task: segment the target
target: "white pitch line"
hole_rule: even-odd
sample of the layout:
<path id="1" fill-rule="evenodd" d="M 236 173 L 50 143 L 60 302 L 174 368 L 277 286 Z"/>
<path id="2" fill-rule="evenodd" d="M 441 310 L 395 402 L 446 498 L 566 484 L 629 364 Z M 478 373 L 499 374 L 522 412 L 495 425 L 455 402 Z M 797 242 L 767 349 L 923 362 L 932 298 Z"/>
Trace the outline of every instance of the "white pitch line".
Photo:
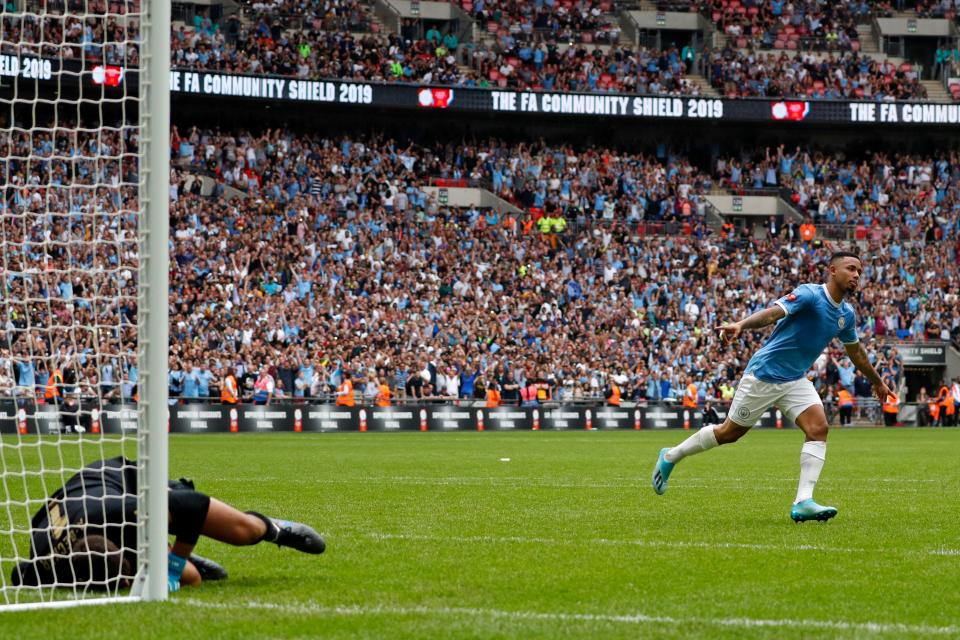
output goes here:
<path id="1" fill-rule="evenodd" d="M 288 604 L 253 601 L 230 603 L 217 603 L 185 598 L 172 598 L 171 603 L 211 609 L 240 610 L 259 609 L 293 615 L 360 617 L 383 616 L 427 616 L 460 618 L 473 617 L 526 621 L 604 623 L 613 623 L 635 625 L 663 624 L 674 625 L 702 625 L 735 628 L 779 628 L 845 631 L 876 634 L 960 635 L 960 626 L 936 626 L 881 622 L 858 622 L 810 619 L 780 619 L 685 617 L 654 615 L 640 613 L 608 614 L 550 612 L 463 607 L 383 606 Z"/>
<path id="2" fill-rule="evenodd" d="M 360 532 L 363 537 L 380 541 L 394 540 L 407 541 L 472 543 L 494 544 L 595 545 L 624 546 L 658 548 L 732 549 L 785 552 L 802 551 L 812 551 L 830 553 L 877 553 L 910 555 L 953 556 L 960 555 L 960 549 L 941 548 L 930 550 L 912 550 L 881 548 L 838 547 L 822 545 L 800 544 L 774 544 L 719 542 L 630 539 L 588 538 L 556 538 L 513 536 L 442 536 L 419 534 L 398 534 L 371 532 Z"/>
<path id="3" fill-rule="evenodd" d="M 528 487 L 594 489 L 632 489 L 649 484 L 649 477 L 621 478 L 605 482 L 559 482 L 544 478 L 515 476 L 470 477 L 452 476 L 434 477 L 412 476 L 361 476 L 329 478 L 318 481 L 327 484 L 352 485 L 367 485 L 381 482 L 421 486 L 457 486 L 498 485 L 503 484 L 518 487 Z M 714 480 L 699 478 L 679 481 L 683 487 L 694 489 L 709 489 L 731 487 L 741 488 L 748 481 L 752 490 L 782 490 L 785 483 L 795 483 L 797 478 L 770 478 L 759 482 L 755 479 L 732 477 L 721 477 Z M 861 484 L 857 491 L 861 493 L 914 493 L 919 490 L 897 491 L 888 487 L 877 489 L 867 486 L 872 482 L 884 482 L 909 484 L 941 482 L 937 480 L 921 479 L 858 479 Z M 279 477 L 261 476 L 237 476 L 228 478 L 207 478 L 211 482 L 229 482 L 283 480 Z M 842 483 L 844 479 L 829 479 L 833 482 Z"/>

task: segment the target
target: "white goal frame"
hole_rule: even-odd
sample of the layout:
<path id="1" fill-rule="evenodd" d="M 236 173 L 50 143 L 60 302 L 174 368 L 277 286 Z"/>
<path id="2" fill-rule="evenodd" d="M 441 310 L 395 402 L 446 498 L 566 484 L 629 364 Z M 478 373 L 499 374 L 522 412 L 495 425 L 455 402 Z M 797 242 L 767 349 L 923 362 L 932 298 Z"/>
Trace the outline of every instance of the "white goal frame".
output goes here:
<path id="1" fill-rule="evenodd" d="M 128 594 L 105 597 L 55 598 L 24 602 L 6 602 L 0 597 L 0 613 L 36 609 L 166 600 L 168 595 L 167 576 L 168 531 L 168 397 L 167 388 L 169 337 L 168 317 L 170 122 L 169 90 L 171 5 L 170 0 L 140 0 L 140 64 L 138 69 L 139 177 L 138 246 L 139 260 L 136 364 L 139 377 L 137 383 L 137 450 L 138 462 L 137 529 L 138 571 Z"/>

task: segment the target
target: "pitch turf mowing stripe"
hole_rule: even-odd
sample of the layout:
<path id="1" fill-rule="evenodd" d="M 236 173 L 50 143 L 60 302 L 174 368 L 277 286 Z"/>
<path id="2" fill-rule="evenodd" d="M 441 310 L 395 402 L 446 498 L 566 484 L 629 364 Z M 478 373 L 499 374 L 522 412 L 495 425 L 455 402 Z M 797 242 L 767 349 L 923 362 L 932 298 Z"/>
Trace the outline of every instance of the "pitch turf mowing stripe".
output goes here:
<path id="1" fill-rule="evenodd" d="M 222 610 L 260 609 L 295 615 L 359 617 L 384 616 L 468 617 L 493 618 L 521 621 L 579 622 L 619 623 L 631 625 L 704 625 L 733 628 L 778 628 L 860 632 L 876 634 L 953 635 L 960 634 L 960 626 L 934 626 L 876 622 L 861 622 L 803 619 L 758 619 L 741 617 L 733 618 L 682 617 L 651 615 L 640 613 L 606 614 L 549 612 L 461 607 L 324 605 L 276 603 L 257 601 L 237 603 L 216 603 L 193 599 L 177 598 L 171 601 L 175 604 Z"/>
<path id="2" fill-rule="evenodd" d="M 836 547 L 822 545 L 812 545 L 806 544 L 792 545 L 716 542 L 702 542 L 663 540 L 589 538 L 568 539 L 560 538 L 514 536 L 451 536 L 365 532 L 340 534 L 341 539 L 353 535 L 360 535 L 376 541 L 409 541 L 447 543 L 451 542 L 470 543 L 507 544 L 592 545 L 629 546 L 660 548 L 682 548 L 762 551 L 781 552 L 794 552 L 815 551 L 829 553 L 856 553 L 937 556 L 947 557 L 960 555 L 960 549 L 943 548 L 926 550 L 918 549 Z"/>

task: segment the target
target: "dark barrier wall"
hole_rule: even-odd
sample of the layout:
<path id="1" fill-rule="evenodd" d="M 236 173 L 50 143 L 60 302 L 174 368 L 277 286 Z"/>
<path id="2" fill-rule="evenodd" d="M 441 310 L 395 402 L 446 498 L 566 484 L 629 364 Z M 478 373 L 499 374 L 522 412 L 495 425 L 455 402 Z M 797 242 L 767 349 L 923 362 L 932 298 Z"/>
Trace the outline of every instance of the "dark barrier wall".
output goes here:
<path id="1" fill-rule="evenodd" d="M 593 407 L 571 406 L 523 408 L 513 406 L 493 408 L 446 405 L 417 405 L 390 407 L 338 407 L 330 405 L 284 404 L 270 406 L 205 404 L 176 405 L 169 409 L 169 430 L 174 433 L 348 432 L 425 431 L 598 430 L 697 429 L 703 426 L 702 412 L 679 407 Z M 11 399 L 0 399 L 0 434 L 51 434 L 74 431 L 77 425 L 87 432 L 117 434 L 137 429 L 137 409 L 135 405 L 71 406 L 38 405 L 28 402 L 19 407 Z M 774 408 L 764 414 L 756 426 L 772 428 L 794 427 L 793 423 Z M 724 411 L 718 409 L 718 414 L 724 418 Z"/>

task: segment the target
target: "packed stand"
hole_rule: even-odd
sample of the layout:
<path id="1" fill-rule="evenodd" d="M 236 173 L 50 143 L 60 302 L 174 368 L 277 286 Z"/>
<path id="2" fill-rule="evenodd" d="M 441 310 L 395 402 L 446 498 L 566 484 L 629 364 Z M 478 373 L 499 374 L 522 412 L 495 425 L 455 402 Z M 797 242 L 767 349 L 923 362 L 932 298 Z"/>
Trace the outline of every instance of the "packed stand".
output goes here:
<path id="1" fill-rule="evenodd" d="M 139 64 L 139 0 L 110 1 L 93 0 L 81 3 L 71 0 L 68 13 L 64 2 L 45 2 L 27 1 L 23 11 L 4 11 L 2 17 L 2 37 L 0 41 L 0 52 L 15 55 L 25 55 L 132 67 Z M 77 16 L 80 11 L 86 16 L 82 19 Z"/>
<path id="2" fill-rule="evenodd" d="M 496 382 L 506 403 L 516 397 L 514 383 L 542 378 L 553 399 L 600 398 L 607 383 L 617 380 L 627 398 L 650 402 L 677 398 L 692 380 L 704 398 L 729 399 L 734 383 L 765 333 L 744 335 L 732 345 L 720 344 L 711 327 L 764 307 L 800 282 L 819 281 L 830 247 L 804 241 L 787 229 L 755 242 L 736 234 L 714 234 L 702 225 L 702 196 L 714 183 L 680 156 L 654 157 L 611 149 L 489 142 L 422 146 L 380 138 L 318 138 L 281 131 L 228 133 L 194 130 L 172 132 L 171 394 L 181 400 L 216 397 L 230 370 L 238 376 L 241 398 L 250 398 L 258 381 L 271 379 L 269 398 L 327 397 L 348 372 L 368 401 L 384 382 L 398 395 L 441 400 L 479 396 Z M 82 184 L 136 184 L 135 166 L 80 161 L 77 188 L 63 187 L 63 167 L 15 160 L 30 154 L 82 157 L 92 142 L 72 128 L 50 138 L 3 134 L 6 175 L 22 188 L 7 189 L 2 219 L 7 248 L 2 303 L 6 323 L 0 343 L 0 391 L 44 396 L 51 371 L 61 371 L 63 393 L 100 393 L 111 399 L 132 398 L 137 372 L 132 359 L 136 314 L 134 222 L 134 191 L 78 188 Z M 897 354 L 872 338 L 950 337 L 958 332 L 956 214 L 951 210 L 941 236 L 902 234 L 908 223 L 892 224 L 893 236 L 872 238 L 857 300 L 859 332 L 886 376 L 898 374 Z M 436 177 L 487 186 L 534 214 L 447 208 L 429 196 L 424 187 Z M 185 188 L 184 174 L 215 175 L 219 194 L 206 198 Z M 813 375 L 826 393 L 832 362 L 845 367 L 840 355 L 823 358 Z M 127 132 L 117 130 L 100 141 L 118 150 L 132 143 Z M 669 237 L 641 235 L 656 223 L 670 221 L 677 232 Z M 784 152 L 764 160 L 786 165 L 788 176 L 803 163 Z M 947 155 L 942 173 L 954 185 L 959 159 Z M 43 212 L 52 209 L 72 212 L 53 227 Z M 43 333 L 53 313 L 68 333 Z M 223 195 L 228 184 L 243 189 L 245 196 L 228 201 Z M 719 179 L 734 181 L 732 166 L 716 166 Z M 38 303 L 53 286 L 63 299 Z M 109 270 L 118 260 L 132 271 Z M 541 225 L 540 215 L 560 225 Z"/>
<path id="3" fill-rule="evenodd" d="M 372 22 L 362 3 L 358 0 L 243 0 L 240 4 L 246 18 L 256 24 L 264 23 L 268 25 L 282 19 L 288 26 L 293 21 L 316 30 L 366 32 L 371 30 Z"/>
<path id="4" fill-rule="evenodd" d="M 254 26 L 245 29 L 237 19 L 229 20 L 225 30 L 212 23 L 206 28 L 173 27 L 171 38 L 172 66 L 176 68 L 215 71 L 238 74 L 264 74 L 311 79 L 338 79 L 380 82 L 413 82 L 451 84 L 462 84 L 474 78 L 472 72 L 464 73 L 457 66 L 455 52 L 458 43 L 453 33 L 434 39 L 426 37 L 410 39 L 396 34 L 354 33 L 347 30 L 327 29 L 325 21 L 316 22 L 301 29 L 286 29 L 284 19 L 264 15 L 260 17 Z"/>
<path id="5" fill-rule="evenodd" d="M 886 59 L 878 60 L 858 53 L 828 54 L 822 57 L 808 53 L 764 52 L 750 50 L 745 52 L 733 49 L 728 46 L 721 51 L 705 51 L 706 66 L 711 85 L 726 97 L 791 97 L 811 99 L 848 99 L 886 101 L 927 99 L 927 93 L 915 69 L 908 63 L 896 65 Z"/>
<path id="6" fill-rule="evenodd" d="M 675 95 L 699 95 L 699 86 L 687 79 L 686 74 L 693 61 L 693 52 L 687 46 L 683 50 L 673 47 L 662 50 L 614 46 L 607 49 L 596 48 L 591 52 L 584 46 L 563 48 L 553 44 L 520 42 L 509 38 L 502 38 L 496 45 L 489 47 L 481 45 L 473 48 L 472 63 L 481 76 L 502 87 L 550 91 L 554 90 Z"/>
<path id="7" fill-rule="evenodd" d="M 477 24 L 502 37 L 509 36 L 519 41 L 528 42 L 540 41 L 551 43 L 613 44 L 618 42 L 620 31 L 617 17 L 612 13 L 615 9 L 612 0 L 535 0 L 531 2 L 520 0 L 462 0 L 461 6 L 476 20 Z"/>
<path id="8" fill-rule="evenodd" d="M 184 137 L 189 152 L 206 156 L 194 169 L 249 159 L 251 196 L 243 201 L 209 201 L 178 193 L 174 213 L 179 283 L 173 362 L 215 374 L 226 350 L 250 385 L 266 365 L 286 396 L 326 395 L 348 370 L 360 389 L 374 393 L 379 381 L 417 397 L 471 396 L 509 369 L 524 379 L 542 377 L 559 398 L 597 396 L 614 375 L 634 398 L 651 401 L 675 396 L 690 373 L 709 396 L 728 394 L 749 353 L 764 336 L 747 336 L 734 349 L 717 343 L 709 330 L 717 321 L 747 315 L 801 281 L 818 281 L 829 249 L 805 244 L 785 234 L 758 243 L 706 233 L 697 223 L 669 241 L 632 242 L 640 221 L 699 215 L 695 206 L 687 212 L 669 204 L 710 184 L 681 161 L 662 161 L 598 149 L 581 151 L 499 143 L 430 149 L 383 140 L 308 140 L 273 131 L 261 136 L 220 136 L 195 130 Z M 951 288 L 924 277 L 910 280 L 890 270 L 886 259 L 868 261 L 860 300 L 860 331 L 877 359 L 896 358 L 868 341 L 894 335 L 893 327 L 947 336 L 960 325 Z M 446 209 L 425 195 L 421 187 L 429 177 L 485 181 L 505 195 L 521 193 L 526 208 L 563 211 L 571 226 L 556 242 L 520 218 L 488 211 Z M 920 239 L 898 245 L 904 271 L 918 275 L 920 264 L 934 265 L 947 284 L 957 281 L 955 245 Z M 658 182 L 672 185 L 673 196 L 651 208 Z M 208 291 L 205 306 L 195 304 L 200 291 Z"/>
<path id="9" fill-rule="evenodd" d="M 849 159 L 840 154 L 781 146 L 777 148 L 718 160 L 715 171 L 719 183 L 735 192 L 742 189 L 784 188 L 795 206 L 818 225 L 858 227 L 865 239 L 887 246 L 894 260 L 900 260 L 907 244 L 914 243 L 954 245 L 960 237 L 960 153 L 950 151 L 931 156 L 879 153 L 863 158 Z M 925 277 L 921 272 L 909 271 L 900 275 L 910 284 Z"/>
<path id="10" fill-rule="evenodd" d="M 749 47 L 787 49 L 859 51 L 860 45 L 857 24 L 868 21 L 873 15 L 883 15 L 889 11 L 885 6 L 861 0 L 849 0 L 837 2 L 821 2 L 814 0 L 791 2 L 784 0 L 707 0 L 701 9 L 734 46 L 741 49 Z"/>
<path id="11" fill-rule="evenodd" d="M 65 410 L 76 409 L 79 398 L 100 395 L 108 399 L 133 398 L 137 379 L 136 346 L 138 252 L 137 247 L 137 135 L 135 127 L 98 127 L 93 123 L 61 120 L 48 129 L 32 131 L 13 127 L 0 131 L 0 174 L 5 182 L 0 207 L 0 238 L 3 248 L 0 264 L 3 291 L 0 298 L 0 395 L 34 396 L 64 403 Z"/>

